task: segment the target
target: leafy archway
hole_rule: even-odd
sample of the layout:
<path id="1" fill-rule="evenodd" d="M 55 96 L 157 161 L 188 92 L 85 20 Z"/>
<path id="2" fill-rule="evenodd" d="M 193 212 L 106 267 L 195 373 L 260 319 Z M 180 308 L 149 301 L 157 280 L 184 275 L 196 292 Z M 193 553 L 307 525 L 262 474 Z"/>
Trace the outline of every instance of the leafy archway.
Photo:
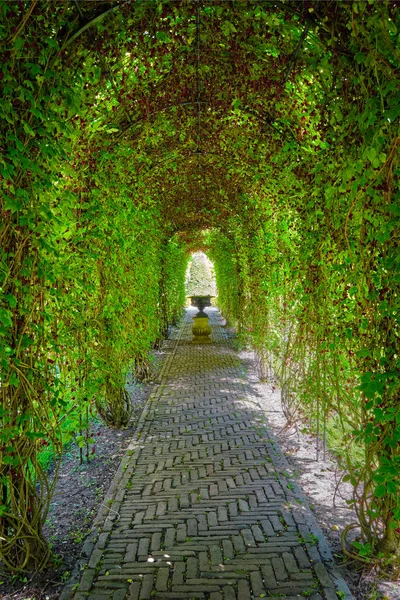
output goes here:
<path id="1" fill-rule="evenodd" d="M 3 57 L 0 72 L 4 98 L 0 109 L 3 152 L 1 164 L 1 390 L 1 559 L 14 570 L 44 565 L 49 552 L 41 531 L 53 485 L 37 461 L 41 445 L 51 443 L 60 451 L 59 419 L 73 406 L 96 406 L 106 420 L 120 427 L 130 418 L 122 384 L 132 363 L 139 377 L 147 374 L 147 353 L 177 315 L 183 302 L 187 252 L 194 248 L 208 248 L 215 262 L 221 306 L 280 379 L 289 417 L 294 417 L 298 406 L 337 420 L 346 448 L 353 442 L 365 450 L 362 460 L 345 453 L 363 540 L 357 558 L 369 561 L 373 555 L 385 569 L 397 568 L 400 525 L 399 440 L 398 205 L 394 197 L 398 175 L 398 13 L 393 2 L 234 1 L 48 2 L 21 2 L 0 4 Z M 206 240 L 200 232 L 211 229 Z"/>

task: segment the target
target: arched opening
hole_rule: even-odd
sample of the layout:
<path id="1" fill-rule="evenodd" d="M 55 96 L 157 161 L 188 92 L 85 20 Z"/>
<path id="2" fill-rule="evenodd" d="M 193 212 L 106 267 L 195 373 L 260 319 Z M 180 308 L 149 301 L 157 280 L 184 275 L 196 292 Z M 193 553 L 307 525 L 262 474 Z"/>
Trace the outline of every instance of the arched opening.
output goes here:
<path id="1" fill-rule="evenodd" d="M 185 282 L 186 296 L 189 297 L 198 295 L 199 296 L 205 296 L 218 297 L 215 276 L 214 265 L 204 252 L 200 251 L 196 252 L 192 253 L 189 259 Z"/>

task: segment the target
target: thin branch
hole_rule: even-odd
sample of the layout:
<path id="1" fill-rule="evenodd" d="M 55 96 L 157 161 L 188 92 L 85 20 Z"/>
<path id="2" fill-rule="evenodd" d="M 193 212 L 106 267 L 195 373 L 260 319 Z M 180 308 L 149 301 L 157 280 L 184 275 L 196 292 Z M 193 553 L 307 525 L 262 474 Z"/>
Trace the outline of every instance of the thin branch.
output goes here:
<path id="1" fill-rule="evenodd" d="M 119 138 L 123 134 L 124 134 L 131 128 L 136 126 L 143 122 L 148 121 L 152 117 L 154 117 L 161 113 L 170 109 L 185 106 L 195 106 L 201 104 L 208 104 L 208 101 L 199 101 L 195 101 L 183 102 L 174 104 L 170 104 L 157 110 L 150 113 L 144 117 L 140 118 L 133 122 L 129 122 L 127 126 L 115 137 Z"/>
<path id="2" fill-rule="evenodd" d="M 82 27 L 74 34 L 64 42 L 63 46 L 61 47 L 61 51 L 65 50 L 69 46 L 71 45 L 74 40 L 86 31 L 86 30 L 102 21 L 104 17 L 112 13 L 117 12 L 120 8 L 120 6 L 116 6 L 99 15 L 87 23 Z"/>
<path id="3" fill-rule="evenodd" d="M 79 0 L 74 0 L 74 1 L 76 5 L 81 18 L 83 21 L 84 16 L 81 9 L 79 4 Z"/>
<path id="4" fill-rule="evenodd" d="M 294 15 L 296 15 L 311 27 L 318 27 L 321 33 L 326 38 L 331 36 L 330 31 L 326 27 L 325 23 L 320 19 L 309 14 L 305 14 L 301 11 L 297 9 L 297 5 L 300 9 L 302 2 L 298 1 L 296 7 L 287 4 L 281 0 L 267 0 L 267 3 L 280 8 Z M 336 42 L 335 48 L 343 55 L 348 57 L 354 60 L 354 54 Z M 327 43 L 319 36 L 316 36 L 313 31 L 313 36 L 322 43 L 325 48 Z"/>
<path id="5" fill-rule="evenodd" d="M 26 24 L 34 9 L 37 3 L 37 0 L 32 0 L 31 6 L 27 12 L 24 16 L 20 24 L 17 28 L 13 36 L 9 38 L 8 43 L 12 43 L 18 36 Z"/>
<path id="6" fill-rule="evenodd" d="M 296 64 L 298 56 L 309 30 L 309 23 L 307 22 L 301 36 L 295 49 L 291 56 L 290 60 L 289 60 L 286 72 L 283 83 L 283 85 L 286 83 L 291 72 L 294 68 Z"/>

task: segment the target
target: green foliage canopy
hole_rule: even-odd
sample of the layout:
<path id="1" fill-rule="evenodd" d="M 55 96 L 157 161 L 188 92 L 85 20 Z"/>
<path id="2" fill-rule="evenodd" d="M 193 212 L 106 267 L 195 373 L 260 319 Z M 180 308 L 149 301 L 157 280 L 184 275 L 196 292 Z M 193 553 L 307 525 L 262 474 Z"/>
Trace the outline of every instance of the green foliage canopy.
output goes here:
<path id="1" fill-rule="evenodd" d="M 347 464 L 363 538 L 387 570 L 399 564 L 400 501 L 399 325 L 398 190 L 398 12 L 391 2 L 310 1 L 174 2 L 33 2 L 0 3 L 1 76 L 1 252 L 0 256 L 1 426 L 0 465 L 2 561 L 13 570 L 45 565 L 49 552 L 41 531 L 53 485 L 36 461 L 41 444 L 51 442 L 60 450 L 59 423 L 72 401 L 96 405 L 106 420 L 122 426 L 130 416 L 123 387 L 128 368 L 146 374 L 148 352 L 179 314 L 184 296 L 184 277 L 188 252 L 208 249 L 215 263 L 221 306 L 249 341 L 274 368 L 284 389 L 290 390 L 294 379 L 303 410 L 322 397 L 324 412 L 338 414 L 347 446 L 353 439 L 364 448 L 365 461 Z M 211 229 L 206 243 L 200 232 Z"/>

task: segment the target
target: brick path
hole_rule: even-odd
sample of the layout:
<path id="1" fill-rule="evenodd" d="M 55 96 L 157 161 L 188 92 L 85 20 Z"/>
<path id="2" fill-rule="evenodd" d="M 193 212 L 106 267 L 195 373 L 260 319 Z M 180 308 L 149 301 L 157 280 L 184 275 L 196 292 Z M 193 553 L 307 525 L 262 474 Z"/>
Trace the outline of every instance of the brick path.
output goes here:
<path id="1" fill-rule="evenodd" d="M 79 574 L 64 589 L 59 600 L 134 600 L 165 599 L 253 600 L 274 596 L 288 598 L 309 597 L 313 600 L 351 598 L 348 588 L 335 569 L 330 551 L 296 483 L 290 480 L 285 460 L 270 433 L 266 430 L 262 413 L 242 370 L 239 359 L 228 343 L 217 309 L 208 309 L 213 332 L 213 344 L 193 346 L 191 332 L 193 309 L 189 309 L 184 323 L 176 339 L 168 342 L 169 352 L 162 371 L 160 384 L 150 399 L 142 417 L 138 432 L 123 461 L 97 518 L 93 532 L 86 542 Z"/>

